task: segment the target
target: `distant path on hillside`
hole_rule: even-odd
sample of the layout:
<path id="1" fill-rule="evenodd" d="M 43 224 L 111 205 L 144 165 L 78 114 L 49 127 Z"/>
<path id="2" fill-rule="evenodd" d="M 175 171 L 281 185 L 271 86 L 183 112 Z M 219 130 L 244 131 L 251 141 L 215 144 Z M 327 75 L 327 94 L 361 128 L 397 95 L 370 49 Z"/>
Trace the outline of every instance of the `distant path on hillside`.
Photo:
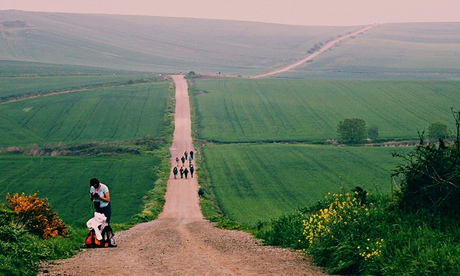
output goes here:
<path id="1" fill-rule="evenodd" d="M 175 179 L 171 173 L 167 185 L 164 209 L 157 220 L 139 224 L 128 230 L 116 233 L 117 248 L 109 248 L 87 249 L 70 259 L 60 260 L 55 264 L 44 264 L 39 275 L 229 275 L 325 275 L 320 268 L 313 266 L 303 253 L 264 245 L 246 232 L 214 228 L 212 223 L 204 219 L 199 205 L 197 178 Z M 176 95 L 175 126 L 173 142 L 171 148 L 171 167 L 175 166 L 175 156 L 181 157 L 184 152 L 193 149 L 191 130 L 190 108 L 187 83 L 183 75 L 172 76 L 176 87 Z"/>
<path id="2" fill-rule="evenodd" d="M 361 34 L 375 26 L 376 25 L 369 25 L 353 33 L 343 36 L 340 37 L 334 40 L 329 42 L 317 51 L 308 56 L 301 60 L 283 68 L 270 72 L 250 77 L 253 78 L 262 78 L 289 71 L 295 68 L 300 66 L 316 57 L 324 52 L 329 49 L 337 43 L 340 42 L 345 39 Z"/>

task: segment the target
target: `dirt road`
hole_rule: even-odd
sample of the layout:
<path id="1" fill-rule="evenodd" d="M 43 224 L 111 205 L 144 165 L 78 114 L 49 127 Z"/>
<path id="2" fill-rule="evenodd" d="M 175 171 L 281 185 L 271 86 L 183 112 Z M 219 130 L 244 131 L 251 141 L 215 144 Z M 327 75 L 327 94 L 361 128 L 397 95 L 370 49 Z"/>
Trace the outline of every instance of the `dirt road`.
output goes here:
<path id="1" fill-rule="evenodd" d="M 376 25 L 369 25 L 353 33 L 343 36 L 340 37 L 334 40 L 329 42 L 318 50 L 310 55 L 299 61 L 280 69 L 270 72 L 254 76 L 251 78 L 261 78 L 270 76 L 284 72 L 290 71 L 291 70 L 302 65 L 310 60 L 312 60 L 324 52 L 329 49 L 337 43 L 338 43 L 345 39 L 361 34 L 375 26 Z"/>
<path id="2" fill-rule="evenodd" d="M 175 179 L 171 175 L 167 184 L 166 201 L 164 210 L 156 220 L 138 225 L 128 230 L 116 233 L 117 248 L 86 249 L 73 258 L 59 261 L 54 265 L 45 265 L 40 275 L 228 275 L 326 275 L 321 272 L 320 268 L 312 266 L 303 254 L 285 249 L 263 246 L 258 241 L 245 232 L 225 230 L 214 228 L 211 223 L 204 219 L 199 206 L 199 199 L 197 193 L 198 187 L 197 178 Z M 171 166 L 175 164 L 175 156 L 182 156 L 183 152 L 191 150 L 193 146 L 191 132 L 190 109 L 187 83 L 181 75 L 172 77 L 176 85 L 176 100 L 175 127 L 173 143 L 170 149 L 171 153 Z"/>

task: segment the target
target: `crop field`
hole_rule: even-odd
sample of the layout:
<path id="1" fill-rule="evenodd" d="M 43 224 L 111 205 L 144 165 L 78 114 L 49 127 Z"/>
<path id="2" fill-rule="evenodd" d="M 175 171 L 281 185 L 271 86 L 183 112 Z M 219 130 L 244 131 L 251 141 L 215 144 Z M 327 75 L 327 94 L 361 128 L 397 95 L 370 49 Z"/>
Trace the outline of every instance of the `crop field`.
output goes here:
<path id="1" fill-rule="evenodd" d="M 415 23 L 383 24 L 373 27 L 370 31 L 355 39 L 349 40 L 335 47 L 316 58 L 309 64 L 279 75 L 278 77 L 297 78 L 314 77 L 390 79 L 417 79 L 421 80 L 436 79 L 460 79 L 460 46 L 460 23 Z"/>
<path id="2" fill-rule="evenodd" d="M 0 99 L 5 98 L 30 94 L 41 94 L 49 92 L 55 92 L 78 89 L 82 89 L 95 86 L 105 86 L 126 84 L 130 81 L 141 79 L 144 75 L 110 75 L 108 76 L 60 76 L 28 77 L 0 77 L 0 81 L 2 85 L 0 88 Z"/>
<path id="3" fill-rule="evenodd" d="M 152 189 L 157 178 L 156 167 L 160 163 L 159 159 L 153 156 L 109 157 L 38 157 L 1 155 L 0 160 L 0 166 L 2 170 L 0 177 L 0 188 L 1 202 L 6 203 L 5 197 L 7 193 L 11 194 L 24 192 L 26 195 L 38 192 L 38 196 L 42 198 L 48 198 L 53 208 L 67 224 L 83 226 L 89 218 L 93 217 L 92 205 L 89 199 L 89 181 L 92 177 L 96 177 L 102 182 L 108 185 L 111 194 L 113 213 L 113 222 L 117 223 L 129 220 L 131 216 L 139 213 L 143 206 L 143 197 Z"/>
<path id="4" fill-rule="evenodd" d="M 391 152 L 406 153 L 410 148 L 400 147 L 342 147 L 296 144 L 233 144 L 231 145 L 212 145 L 203 147 L 203 156 L 208 168 L 214 190 L 220 206 L 226 215 L 237 221 L 252 225 L 260 221 L 265 221 L 313 204 L 324 197 L 328 192 L 337 193 L 342 188 L 349 192 L 357 185 L 372 193 L 390 193 L 392 183 L 391 178 L 392 170 L 403 160 L 391 156 Z"/>
<path id="5" fill-rule="evenodd" d="M 320 143 L 338 138 L 336 131 L 337 123 L 347 118 L 360 118 L 365 120 L 368 126 L 378 126 L 379 138 L 385 140 L 419 139 L 417 132 L 425 130 L 431 122 L 444 121 L 454 131 L 454 122 L 451 112 L 451 107 L 460 107 L 460 81 L 390 81 L 368 80 L 340 80 L 250 79 L 239 79 L 237 80 L 207 80 L 197 81 L 194 87 L 199 129 L 199 138 L 212 141 L 227 143 L 231 142 L 278 141 L 296 141 Z"/>
<path id="6" fill-rule="evenodd" d="M 154 187 L 161 161 L 159 156 L 153 152 L 137 154 L 120 154 L 124 147 L 130 148 L 135 139 L 152 138 L 152 144 L 157 137 L 166 142 L 169 138 L 167 125 L 170 119 L 166 118 L 174 96 L 174 90 L 170 89 L 171 81 L 157 81 L 155 76 L 132 72 L 124 75 L 115 75 L 116 71 L 94 68 L 63 66 L 63 70 L 59 71 L 60 65 L 44 65 L 43 70 L 38 70 L 42 64 L 9 62 L 12 67 L 3 67 L 0 79 L 5 85 L 0 88 L 0 96 L 9 96 L 16 97 L 27 94 L 44 93 L 77 89 L 82 91 L 30 98 L 0 104 L 0 154 L 0 165 L 2 172 L 0 179 L 0 201 L 5 202 L 5 194 L 21 193 L 32 194 L 39 191 L 38 197 L 47 197 L 53 208 L 66 223 L 80 227 L 93 216 L 91 204 L 88 198 L 89 178 L 96 177 L 109 186 L 113 204 L 113 221 L 117 223 L 126 222 L 134 215 L 143 210 L 144 198 Z M 83 148 L 91 144 L 97 145 L 108 152 L 93 156 L 28 156 L 20 154 L 10 154 L 20 149 L 28 152 L 41 151 L 41 147 L 53 147 L 60 149 L 61 145 L 68 145 L 64 148 Z M 108 74 L 99 76 L 97 72 Z"/>
<path id="7" fill-rule="evenodd" d="M 152 74 L 148 74 L 144 72 L 137 72 L 115 69 L 110 69 L 98 67 L 94 67 L 74 65 L 56 64 L 37 62 L 32 62 L 9 60 L 1 60 L 0 65 L 0 77 L 22 77 L 57 76 L 105 76 L 116 75 L 120 76 L 125 75 L 143 74 L 152 76 Z"/>
<path id="8" fill-rule="evenodd" d="M 173 93 L 169 88 L 170 82 L 137 84 L 107 88 L 92 89 L 85 91 L 30 99 L 21 101 L 0 104 L 0 147 L 50 143 L 81 143 L 86 142 L 124 140 L 150 136 L 151 137 L 158 137 L 164 128 L 164 119 L 166 107 L 169 99 L 173 97 Z"/>

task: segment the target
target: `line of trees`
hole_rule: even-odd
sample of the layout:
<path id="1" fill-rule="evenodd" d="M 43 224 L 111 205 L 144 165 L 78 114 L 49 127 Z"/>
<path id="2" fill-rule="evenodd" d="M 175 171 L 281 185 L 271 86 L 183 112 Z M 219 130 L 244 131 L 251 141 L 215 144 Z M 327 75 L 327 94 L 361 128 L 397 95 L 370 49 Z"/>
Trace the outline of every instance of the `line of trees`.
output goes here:
<path id="1" fill-rule="evenodd" d="M 377 125 L 372 125 L 369 127 L 366 126 L 365 120 L 358 118 L 348 118 L 339 122 L 337 126 L 337 132 L 339 136 L 339 142 L 346 144 L 361 144 L 367 141 L 371 141 L 375 142 L 378 141 L 379 129 Z M 432 141 L 436 141 L 439 139 L 445 140 L 453 137 L 452 132 L 446 123 L 440 121 L 436 121 L 429 124 L 428 129 L 428 133 L 427 137 Z M 460 117 L 460 114 L 453 113 L 454 117 L 456 118 Z M 458 128 L 458 122 L 457 125 L 457 133 L 459 132 Z M 458 142 L 458 133 L 456 139 Z"/>

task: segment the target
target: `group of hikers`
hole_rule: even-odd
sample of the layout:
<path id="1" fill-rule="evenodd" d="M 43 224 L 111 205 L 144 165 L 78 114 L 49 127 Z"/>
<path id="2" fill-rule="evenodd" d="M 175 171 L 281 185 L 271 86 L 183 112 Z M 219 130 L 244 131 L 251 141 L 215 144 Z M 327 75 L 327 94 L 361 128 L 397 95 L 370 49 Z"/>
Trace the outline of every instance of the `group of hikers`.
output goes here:
<path id="1" fill-rule="evenodd" d="M 177 174 L 179 173 L 181 179 L 185 177 L 186 180 L 188 177 L 189 172 L 192 178 L 193 178 L 194 171 L 194 167 L 192 162 L 194 157 L 194 153 L 192 149 L 190 152 L 185 151 L 183 156 L 179 159 L 179 157 L 176 157 L 175 162 L 176 160 L 176 166 L 174 166 L 173 170 L 173 174 L 175 179 L 177 178 Z M 186 163 L 188 160 L 188 167 L 187 169 Z M 181 162 L 181 164 L 180 168 L 178 168 L 180 164 Z"/>
<path id="2" fill-rule="evenodd" d="M 110 226 L 110 222 L 112 211 L 110 200 L 110 195 L 108 187 L 96 178 L 92 178 L 90 181 L 90 187 L 89 194 L 95 210 L 94 217 L 87 222 L 87 226 L 90 231 L 85 242 L 85 247 L 116 247 L 113 238 L 114 234 Z M 176 165 L 173 169 L 174 178 L 176 179 L 179 172 L 181 178 L 188 178 L 189 172 L 193 179 L 194 169 L 193 161 L 194 155 L 193 149 L 188 152 L 186 150 L 181 158 L 175 157 Z M 204 190 L 200 188 L 198 193 L 201 197 L 204 193 Z M 188 168 L 186 165 L 188 160 Z"/>

